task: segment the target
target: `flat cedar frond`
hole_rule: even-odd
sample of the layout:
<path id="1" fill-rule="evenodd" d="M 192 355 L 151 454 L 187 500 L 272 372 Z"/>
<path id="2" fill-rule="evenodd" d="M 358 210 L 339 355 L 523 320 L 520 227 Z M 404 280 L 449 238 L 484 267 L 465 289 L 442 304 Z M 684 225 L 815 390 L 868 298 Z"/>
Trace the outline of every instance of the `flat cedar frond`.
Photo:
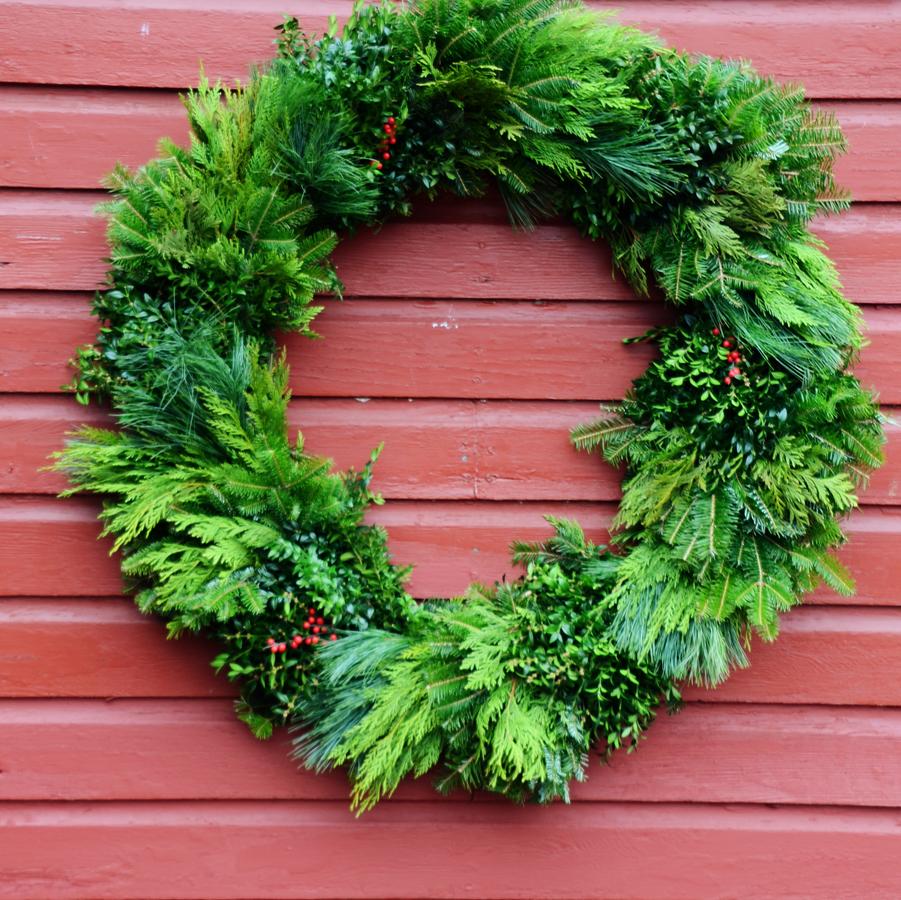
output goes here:
<path id="1" fill-rule="evenodd" d="M 628 440 L 637 438 L 643 430 L 633 422 L 626 419 L 612 410 L 605 410 L 604 415 L 593 422 L 579 425 L 572 429 L 570 434 L 572 442 L 576 448 L 589 451 L 597 449 L 604 451 L 609 445 L 614 444 L 617 456 L 622 456 L 624 443 L 628 447 Z"/>
<path id="2" fill-rule="evenodd" d="M 449 769 L 440 783 L 445 790 L 457 785 L 493 789 L 517 798 L 539 790 L 545 799 L 564 794 L 566 783 L 581 773 L 589 741 L 599 732 L 616 746 L 624 739 L 623 719 L 601 722 L 557 713 L 556 703 L 547 704 L 570 676 L 529 673 L 530 640 L 525 630 L 554 628 L 555 604 L 569 603 L 580 623 L 565 640 L 577 642 L 603 633 L 604 622 L 586 607 L 593 588 L 578 575 L 569 576 L 554 562 L 533 565 L 525 579 L 421 612 L 411 626 L 411 641 L 395 654 L 396 637 L 371 632 L 323 651 L 324 681 L 333 696 L 328 708 L 340 710 L 355 703 L 364 684 L 378 684 L 366 712 L 335 740 L 338 712 L 323 724 L 311 717 L 296 745 L 299 754 L 321 767 L 326 759 L 335 766 L 351 759 L 356 801 L 362 809 L 392 792 L 406 772 L 423 772 L 436 761 L 435 748 L 439 745 Z M 641 669 L 627 674 L 643 687 L 646 706 L 609 715 L 639 715 L 624 733 L 634 734 L 649 720 L 663 684 Z M 625 664 L 610 647 L 610 656 L 596 657 L 592 665 L 611 673 Z M 585 541 L 572 523 L 555 522 L 557 534 L 582 547 Z M 392 750 L 384 743 L 390 734 Z"/>

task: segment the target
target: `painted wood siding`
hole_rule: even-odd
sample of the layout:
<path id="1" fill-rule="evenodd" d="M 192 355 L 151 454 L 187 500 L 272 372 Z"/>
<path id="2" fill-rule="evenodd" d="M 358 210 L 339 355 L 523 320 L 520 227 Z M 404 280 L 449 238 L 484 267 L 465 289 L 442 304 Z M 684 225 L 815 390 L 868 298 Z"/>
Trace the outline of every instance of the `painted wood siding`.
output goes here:
<path id="1" fill-rule="evenodd" d="M 638 754 L 594 769 L 571 806 L 519 809 L 484 798 L 437 800 L 424 782 L 402 786 L 397 798 L 357 821 L 348 811 L 344 778 L 296 773 L 281 738 L 260 745 L 232 718 L 232 687 L 208 668 L 214 648 L 199 638 L 166 643 L 161 624 L 138 614 L 122 594 L 117 562 L 97 538 L 96 502 L 54 500 L 62 480 L 38 470 L 69 427 L 105 419 L 59 392 L 73 348 L 94 333 L 87 305 L 104 272 L 103 224 L 91 211 L 102 196 L 98 181 L 116 160 L 140 165 L 163 135 L 186 137 L 176 90 L 194 83 L 200 58 L 210 76 L 234 79 L 271 53 L 272 28 L 287 7 L 320 31 L 329 12 L 347 15 L 347 0 L 49 0 L 0 3 L 0 873 L 0 898 L 474 897 L 663 898 L 898 898 L 901 888 L 901 431 L 890 424 L 889 459 L 850 520 L 844 557 L 859 577 L 859 595 L 849 600 L 824 591 L 786 618 L 780 642 L 753 650 L 753 666 L 714 692 L 691 689 L 683 713 L 657 722 Z M 616 472 L 569 449 L 566 429 L 621 393 L 648 362 L 648 351 L 619 342 L 667 317 L 660 304 L 639 300 L 610 275 L 610 254 L 556 223 L 527 236 L 511 234 L 497 202 L 424 205 L 413 218 L 346 242 L 336 257 L 349 299 L 328 303 L 318 323 L 324 342 L 287 338 L 294 374 L 293 423 L 304 428 L 310 449 L 357 466 L 384 439 L 377 484 L 389 501 L 372 516 L 388 527 L 398 560 L 418 563 L 413 585 L 418 595 L 445 595 L 508 570 L 506 544 L 546 534 L 543 514 L 575 515 L 601 536 L 619 497 Z M 817 103 L 837 111 L 852 144 L 838 171 L 859 202 L 850 213 L 815 225 L 837 261 L 850 296 L 863 306 L 871 341 L 858 370 L 892 414 L 901 402 L 901 4 L 831 0 L 619 1 L 623 19 L 652 27 L 681 48 L 751 58 L 761 71 L 804 81 Z"/>

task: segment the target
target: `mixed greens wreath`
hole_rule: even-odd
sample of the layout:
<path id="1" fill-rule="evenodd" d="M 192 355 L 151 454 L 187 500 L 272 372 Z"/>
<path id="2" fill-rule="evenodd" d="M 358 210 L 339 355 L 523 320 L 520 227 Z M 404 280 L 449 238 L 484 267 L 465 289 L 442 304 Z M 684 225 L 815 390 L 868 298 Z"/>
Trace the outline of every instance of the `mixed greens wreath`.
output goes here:
<path id="1" fill-rule="evenodd" d="M 877 405 L 847 369 L 861 343 L 859 310 L 842 296 L 835 270 L 806 226 L 816 213 L 841 211 L 848 200 L 833 184 L 832 163 L 844 140 L 831 114 L 810 110 L 800 88 L 779 86 L 742 64 L 679 54 L 570 0 L 419 0 L 413 5 L 358 5 L 345 26 L 313 40 L 291 19 L 279 26 L 278 58 L 235 91 L 203 83 L 184 98 L 193 134 L 188 149 L 163 142 L 160 157 L 133 173 L 118 167 L 109 180 L 110 285 L 93 302 L 101 327 L 95 344 L 79 350 L 76 395 L 110 403 L 119 429 L 81 428 L 55 461 L 77 490 L 105 496 L 102 518 L 143 611 L 168 618 L 170 634 L 201 629 L 225 646 L 213 665 L 242 684 L 238 712 L 260 738 L 289 723 L 297 758 L 316 770 L 348 764 L 356 807 L 368 809 L 404 778 L 440 767 L 439 788 L 488 789 L 519 800 L 568 798 L 570 781 L 584 779 L 588 753 L 635 745 L 663 699 L 676 706 L 678 679 L 713 685 L 744 664 L 751 632 L 774 639 L 780 615 L 820 582 L 849 593 L 853 582 L 829 551 L 844 540 L 837 518 L 856 505 L 855 489 L 881 460 L 883 434 Z M 519 580 L 470 588 L 464 597 L 416 604 L 403 588 L 406 571 L 391 564 L 383 530 L 364 524 L 372 465 L 340 475 L 287 435 L 288 371 L 271 335 L 276 328 L 311 334 L 315 296 L 342 288 L 327 260 L 341 233 L 407 213 L 416 194 L 478 195 L 493 185 L 518 228 L 558 215 L 611 246 L 616 266 L 641 295 L 654 283 L 678 312 L 677 321 L 637 339 L 653 341 L 660 353 L 620 406 L 572 432 L 574 444 L 626 469 L 611 548 L 590 544 L 577 523 L 551 519 L 552 536 L 542 545 L 514 544 L 512 558 L 526 568 Z"/>

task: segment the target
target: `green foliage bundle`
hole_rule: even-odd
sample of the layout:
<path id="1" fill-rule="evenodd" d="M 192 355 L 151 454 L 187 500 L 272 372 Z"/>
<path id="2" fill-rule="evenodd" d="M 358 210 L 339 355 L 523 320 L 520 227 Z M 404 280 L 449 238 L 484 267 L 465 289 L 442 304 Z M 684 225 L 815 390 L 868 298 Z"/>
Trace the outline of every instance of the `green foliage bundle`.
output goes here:
<path id="1" fill-rule="evenodd" d="M 775 638 L 780 615 L 820 582 L 848 593 L 852 582 L 830 551 L 844 540 L 837 519 L 856 505 L 856 490 L 881 460 L 883 436 L 877 406 L 847 369 L 862 345 L 859 311 L 842 296 L 835 270 L 807 226 L 814 214 L 840 211 L 848 202 L 831 175 L 844 140 L 832 116 L 811 111 L 799 88 L 777 85 L 743 65 L 681 54 L 568 0 L 420 0 L 412 6 L 358 5 L 344 28 L 309 37 L 292 18 L 278 27 L 278 58 L 235 91 L 203 83 L 184 98 L 193 135 L 187 149 L 163 141 L 160 157 L 135 172 L 117 169 L 109 180 L 110 279 L 93 306 L 101 325 L 96 343 L 78 351 L 75 395 L 110 402 L 119 430 L 81 429 L 57 459 L 74 487 L 105 496 L 104 520 L 143 610 L 168 618 L 172 634 L 201 628 L 223 644 L 214 666 L 242 683 L 239 714 L 261 738 L 277 724 L 294 723 L 296 756 L 316 769 L 348 764 L 360 809 L 393 792 L 402 777 L 440 767 L 439 788 L 491 789 L 517 800 L 567 798 L 569 782 L 583 778 L 590 748 L 635 747 L 661 701 L 677 702 L 674 678 L 716 684 L 745 661 L 750 635 Z M 530 227 L 545 216 L 568 216 L 587 237 L 611 244 L 616 265 L 640 293 L 654 282 L 680 311 L 677 323 L 646 334 L 660 353 L 621 405 L 572 433 L 574 444 L 626 469 L 611 550 L 590 545 L 574 523 L 556 521 L 547 545 L 514 548 L 525 575 L 444 603 L 412 604 L 380 530 L 363 524 L 372 463 L 342 476 L 287 437 L 287 368 L 274 349 L 273 328 L 311 332 L 316 293 L 341 291 L 328 259 L 340 233 L 408 213 L 417 194 L 476 196 L 493 184 L 499 190 L 515 227 Z"/>
<path id="2" fill-rule="evenodd" d="M 487 789 L 521 800 L 532 796 L 542 802 L 569 797 L 569 782 L 583 779 L 589 752 L 600 740 L 607 754 L 627 743 L 632 750 L 663 697 L 675 705 L 679 693 L 653 666 L 636 662 L 618 650 L 608 634 L 615 607 L 609 598 L 619 560 L 587 542 L 577 523 L 551 520 L 557 534 L 546 546 L 518 546 L 514 558 L 528 564 L 524 578 L 489 589 L 474 585 L 463 599 L 421 606 L 402 635 L 369 630 L 321 651 L 321 688 L 308 706 L 301 706 L 301 734 L 295 741 L 295 754 L 316 770 L 348 763 L 354 783 L 353 803 L 364 810 L 392 793 L 406 774 L 421 776 L 441 762 L 443 769 L 436 784 L 441 791 Z"/>
<path id="3" fill-rule="evenodd" d="M 290 443 L 287 432 L 288 372 L 283 360 L 261 360 L 258 347 L 235 332 L 229 357 L 219 356 L 208 333 L 194 333 L 190 340 L 175 338 L 158 342 L 152 358 L 143 353 L 125 361 L 138 383 L 116 387 L 113 398 L 120 430 L 84 427 L 73 435 L 57 463 L 74 484 L 68 493 L 90 491 L 106 496 L 103 533 L 115 536 L 114 550 L 123 550 L 122 571 L 139 589 L 135 600 L 141 610 L 168 618 L 170 634 L 203 629 L 224 641 L 227 649 L 214 663 L 242 682 L 241 715 L 261 737 L 289 719 L 311 683 L 316 645 L 342 630 L 402 626 L 412 605 L 402 586 L 405 572 L 391 565 L 381 529 L 360 524 L 373 495 L 368 490 L 370 468 L 343 476 L 330 473 L 330 462 L 303 453 L 302 438 Z"/>
<path id="4" fill-rule="evenodd" d="M 133 173 L 119 166 L 106 182 L 115 199 L 101 207 L 109 219 L 108 236 L 112 249 L 111 290 L 96 295 L 93 312 L 103 322 L 96 346 L 82 350 L 78 394 L 85 403 L 90 392 L 109 393 L 115 383 L 135 380 L 124 359 L 173 336 L 189 337 L 199 327 L 212 336 L 218 349 L 226 350 L 232 329 L 261 340 L 270 340 L 273 328 L 306 332 L 320 308 L 311 304 L 316 294 L 340 289 L 327 258 L 337 244 L 337 233 L 323 225 L 323 217 L 373 211 L 375 194 L 369 173 L 355 171 L 341 142 L 341 121 L 318 113 L 326 99 L 323 90 L 299 80 L 282 78 L 275 72 L 255 75 L 247 85 L 231 93 L 203 82 L 184 99 L 192 134 L 188 150 L 166 140 L 159 146 L 164 155 Z M 307 190 L 297 188 L 296 181 L 313 174 Z M 313 206 L 323 193 L 331 197 L 330 205 Z"/>
<path id="5" fill-rule="evenodd" d="M 882 431 L 877 407 L 852 376 L 836 371 L 799 385 L 788 372 L 773 368 L 755 349 L 746 350 L 706 319 L 686 318 L 679 325 L 659 330 L 653 336 L 661 352 L 618 409 L 572 432 L 576 446 L 587 449 L 601 448 L 607 461 L 628 466 L 616 523 L 618 543 L 629 549 L 613 593 L 618 610 L 613 630 L 620 645 L 642 656 L 649 654 L 671 675 L 715 683 L 727 677 L 730 666 L 746 664 L 743 644 L 752 628 L 769 641 L 778 633 L 779 614 L 794 605 L 821 580 L 840 593 L 853 593 L 853 580 L 829 550 L 844 540 L 836 518 L 856 505 L 855 489 L 881 460 Z"/>

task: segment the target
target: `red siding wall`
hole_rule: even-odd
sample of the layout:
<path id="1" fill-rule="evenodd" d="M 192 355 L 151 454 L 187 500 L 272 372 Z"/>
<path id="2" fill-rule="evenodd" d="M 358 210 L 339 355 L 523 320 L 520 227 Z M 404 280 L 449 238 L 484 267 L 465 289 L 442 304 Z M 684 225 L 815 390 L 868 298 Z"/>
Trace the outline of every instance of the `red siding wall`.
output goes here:
<path id="1" fill-rule="evenodd" d="M 425 784 L 405 785 L 398 798 L 358 821 L 348 813 L 343 778 L 296 774 L 280 740 L 258 745 L 231 716 L 229 685 L 208 670 L 213 648 L 196 639 L 167 644 L 160 623 L 141 617 L 121 595 L 117 564 L 95 538 L 97 503 L 53 500 L 61 479 L 37 471 L 69 426 L 98 416 L 60 393 L 72 347 L 93 335 L 87 302 L 104 274 L 103 224 L 92 215 L 100 178 L 117 159 L 137 165 L 151 155 L 158 136 L 186 134 L 175 90 L 195 82 L 199 57 L 210 76 L 242 77 L 251 61 L 266 58 L 285 0 L 49 0 L 0 3 L 0 643 L 0 897 L 231 898 L 262 897 L 887 897 L 901 897 L 901 436 L 891 425 L 889 460 L 851 519 L 846 557 L 859 578 L 859 595 L 850 601 L 824 592 L 787 618 L 779 644 L 756 649 L 753 666 L 715 692 L 691 691 L 683 714 L 658 722 L 639 754 L 594 771 L 571 807 L 517 809 L 490 801 L 435 800 Z M 416 592 L 447 595 L 473 578 L 492 579 L 505 570 L 508 540 L 541 536 L 543 513 L 571 514 L 602 532 L 618 496 L 616 473 L 568 449 L 566 427 L 589 416 L 599 400 L 615 399 L 647 363 L 646 351 L 619 343 L 667 315 L 611 279 L 608 255 L 558 224 L 515 237 L 495 202 L 444 203 L 343 246 L 337 259 L 350 299 L 329 303 L 319 322 L 325 343 L 289 339 L 297 397 L 292 412 L 313 450 L 358 466 L 378 440 L 387 443 L 377 475 L 389 503 L 378 511 L 400 560 L 417 562 Z M 813 98 L 838 111 L 853 147 L 839 172 L 860 202 L 850 214 L 820 224 L 852 297 L 863 305 L 872 338 L 859 371 L 888 407 L 901 406 L 901 155 L 901 10 L 896 3 L 827 1 L 622 2 L 624 19 L 653 27 L 686 49 L 750 57 L 762 71 L 805 81 Z M 347 12 L 346 0 L 301 0 L 290 7 L 320 28 L 328 12 Z"/>

